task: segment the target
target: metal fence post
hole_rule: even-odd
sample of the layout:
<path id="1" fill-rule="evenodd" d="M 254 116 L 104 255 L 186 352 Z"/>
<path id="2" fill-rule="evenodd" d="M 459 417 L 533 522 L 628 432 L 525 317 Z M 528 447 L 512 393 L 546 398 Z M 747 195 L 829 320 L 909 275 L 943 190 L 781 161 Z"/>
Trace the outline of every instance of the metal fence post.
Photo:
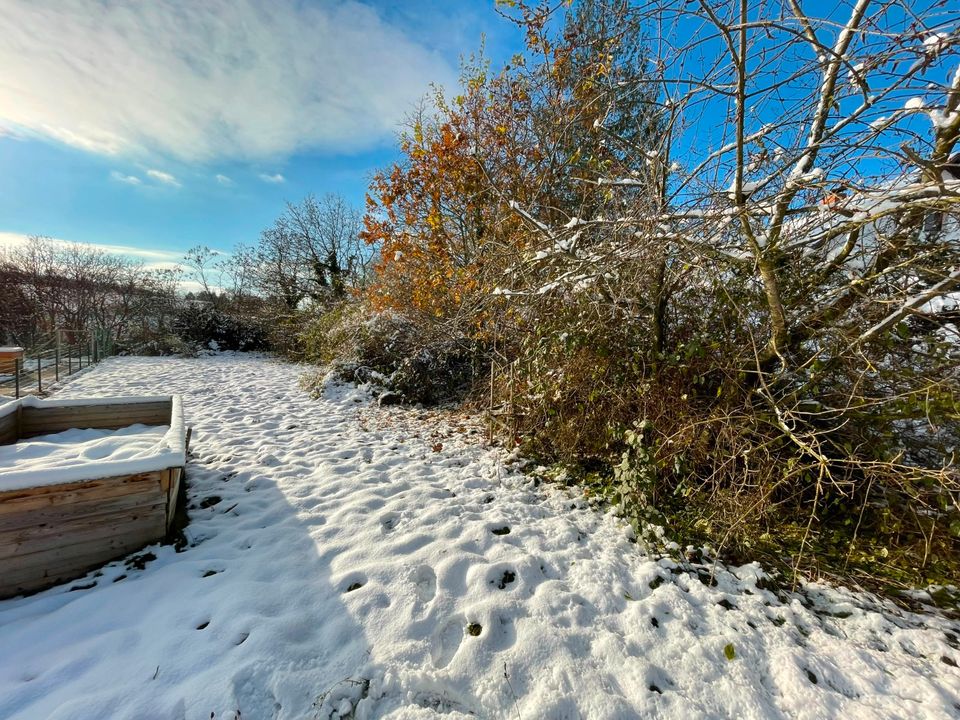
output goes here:
<path id="1" fill-rule="evenodd" d="M 19 399 L 20 395 L 20 359 L 16 358 L 14 361 L 15 387 L 15 398 Z"/>
<path id="2" fill-rule="evenodd" d="M 59 382 L 60 349 L 60 330 L 58 327 L 55 332 L 56 332 L 55 353 L 55 382 Z"/>
<path id="3" fill-rule="evenodd" d="M 41 353 L 38 352 L 37 357 L 37 378 L 38 394 L 42 392 L 42 362 Z"/>

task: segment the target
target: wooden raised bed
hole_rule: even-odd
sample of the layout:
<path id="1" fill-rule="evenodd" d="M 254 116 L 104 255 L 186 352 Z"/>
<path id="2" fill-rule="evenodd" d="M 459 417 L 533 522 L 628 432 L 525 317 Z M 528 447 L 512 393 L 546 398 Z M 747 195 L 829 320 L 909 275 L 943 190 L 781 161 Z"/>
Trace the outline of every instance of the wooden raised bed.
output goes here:
<path id="1" fill-rule="evenodd" d="M 186 453 L 186 431 L 179 395 L 142 398 L 101 398 L 77 400 L 42 400 L 30 397 L 0 405 L 0 446 L 69 429 L 117 430 L 134 424 L 170 426 L 149 456 L 126 460 L 82 460 L 69 466 L 50 469 L 32 469 L 28 460 L 10 470 L 0 470 L 0 598 L 34 591 L 80 576 L 99 565 L 165 537 L 173 520 Z"/>

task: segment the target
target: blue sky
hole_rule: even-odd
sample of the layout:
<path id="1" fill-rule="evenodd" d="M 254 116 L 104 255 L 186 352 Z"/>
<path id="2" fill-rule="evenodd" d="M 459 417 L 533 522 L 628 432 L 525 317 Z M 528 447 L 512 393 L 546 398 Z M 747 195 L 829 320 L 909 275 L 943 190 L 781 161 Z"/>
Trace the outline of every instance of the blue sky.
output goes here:
<path id="1" fill-rule="evenodd" d="M 239 242 L 250 242 L 283 210 L 283 203 L 313 193 L 337 192 L 361 206 L 370 173 L 394 159 L 393 141 L 398 122 L 434 82 L 449 86 L 455 81 L 459 56 L 475 51 L 484 35 L 489 56 L 499 62 L 518 50 L 522 37 L 494 12 L 494 0 L 376 0 L 341 2 L 318 0 L 169 0 L 153 3 L 107 3 L 102 0 L 62 0 L 47 4 L 26 0 L 7 0 L 0 16 L 0 67 L 0 246 L 32 233 L 93 244 L 155 251 L 144 258 L 175 260 L 189 247 L 200 244 L 227 251 Z"/>
<path id="2" fill-rule="evenodd" d="M 203 244 L 222 251 L 250 242 L 282 212 L 286 200 L 296 201 L 308 193 L 338 192 L 360 207 L 371 172 L 395 159 L 394 141 L 398 125 L 434 83 L 453 87 L 460 57 L 475 52 L 484 36 L 488 58 L 497 66 L 521 49 L 523 38 L 516 28 L 496 14 L 494 0 L 79 0 L 1 0 L 0 27 L 0 247 L 35 234 L 123 249 L 152 263 L 174 263 L 192 246 Z M 904 102 L 917 93 L 942 103 L 937 88 L 955 65 L 953 53 L 943 53 L 915 83 L 876 105 L 851 132 L 866 133 L 880 116 L 899 118 L 883 140 L 894 149 L 914 132 L 930 136 L 923 113 L 903 114 Z M 770 93 L 751 109 L 750 130 L 785 117 L 783 147 L 804 139 L 804 122 L 814 103 L 816 71 Z M 690 157 L 723 144 L 730 110 L 721 96 L 687 109 L 690 121 L 674 144 Z M 714 31 L 690 14 L 652 40 L 652 51 L 668 58 L 676 51 L 670 45 L 699 40 L 698 52 L 708 58 L 722 46 Z M 917 0 L 912 8 L 923 20 L 903 54 L 909 61 L 924 56 L 923 34 L 953 28 L 955 11 L 940 8 L 937 0 Z M 788 57 L 779 65 L 777 41 L 761 38 L 753 45 L 751 87 L 774 84 L 780 71 L 814 59 Z M 702 77 L 705 67 L 694 52 L 667 75 Z M 849 0 L 828 9 L 830 20 L 843 20 L 849 12 Z M 904 21 L 893 8 L 883 11 L 883 23 L 902 28 Z M 842 104 L 859 103 L 858 91 L 846 81 Z M 891 77 L 870 71 L 872 93 Z M 779 13 L 777 3 L 757 5 L 758 11 Z M 870 37 L 868 55 L 887 40 Z M 827 22 L 823 36 L 831 40 L 837 26 Z M 875 163 L 870 155 L 855 158 L 861 164 Z M 803 42 L 793 52 L 810 53 Z"/>

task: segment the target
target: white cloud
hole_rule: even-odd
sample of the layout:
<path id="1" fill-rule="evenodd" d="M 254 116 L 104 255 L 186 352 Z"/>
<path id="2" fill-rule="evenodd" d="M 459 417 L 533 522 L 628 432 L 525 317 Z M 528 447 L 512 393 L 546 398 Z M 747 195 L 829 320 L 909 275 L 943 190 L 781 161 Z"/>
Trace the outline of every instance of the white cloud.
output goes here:
<path id="1" fill-rule="evenodd" d="M 146 171 L 147 175 L 161 183 L 175 187 L 181 187 L 181 185 L 174 175 L 155 169 L 150 169 Z"/>
<path id="2" fill-rule="evenodd" d="M 79 243 L 82 245 L 103 251 L 115 255 L 119 255 L 143 262 L 145 266 L 151 269 L 160 269 L 173 268 L 183 260 L 183 252 L 147 249 L 132 246 L 101 243 Z M 11 249 L 22 246 L 28 242 L 29 236 L 21 233 L 5 232 L 0 231 L 0 250 Z M 65 245 L 75 244 L 70 241 L 58 238 L 50 238 L 54 243 Z"/>
<path id="3" fill-rule="evenodd" d="M 234 184 L 233 180 L 227 176 L 222 174 L 217 174 L 215 177 L 216 181 L 221 185 L 226 186 L 233 186 Z"/>
<path id="4" fill-rule="evenodd" d="M 298 0 L 206 0 L 202 2 L 105 3 L 100 0 L 59 0 L 55 4 L 30 0 L 4 0 L 0 20 L 0 68 L 0 122 L 95 153 L 111 155 L 169 154 L 183 160 L 205 162 L 220 158 L 259 160 L 281 157 L 302 148 L 349 152 L 388 138 L 432 80 L 447 85 L 454 76 L 446 62 L 382 19 L 375 10 L 355 0 L 332 3 L 305 3 Z"/>
<path id="5" fill-rule="evenodd" d="M 263 173 L 258 176 L 262 181 L 273 184 L 278 184 L 283 183 L 287 180 L 282 174 L 278 173 L 272 175 Z"/>
<path id="6" fill-rule="evenodd" d="M 99 128 L 91 127 L 72 129 L 64 125 L 52 125 L 42 122 L 37 126 L 31 125 L 28 118 L 26 122 L 17 118 L 29 114 L 29 111 L 8 108 L 0 110 L 1 115 L 12 122 L 20 124 L 26 131 L 33 130 L 65 144 L 70 145 L 89 152 L 108 155 L 115 155 L 119 153 L 123 145 L 122 139 L 110 133 Z M 8 94 L 10 85 L 0 87 L 0 102 Z M 0 48 L 0 58 L 4 51 Z M 4 27 L 0 22 L 0 28 Z M 46 116 L 46 112 L 41 115 Z"/>
<path id="7" fill-rule="evenodd" d="M 110 173 L 110 178 L 117 182 L 123 183 L 136 186 L 142 184 L 141 180 L 138 176 L 124 174 L 115 170 Z"/>

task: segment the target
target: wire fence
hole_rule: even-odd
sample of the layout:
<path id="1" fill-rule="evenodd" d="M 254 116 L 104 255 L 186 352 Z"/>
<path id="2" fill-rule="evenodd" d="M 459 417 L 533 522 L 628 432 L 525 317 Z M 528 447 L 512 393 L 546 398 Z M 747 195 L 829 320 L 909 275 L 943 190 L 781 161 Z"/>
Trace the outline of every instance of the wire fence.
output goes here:
<path id="1" fill-rule="evenodd" d="M 23 349 L 23 353 L 11 353 L 14 357 L 0 357 L 0 398 L 17 398 L 27 395 L 43 395 L 54 385 L 69 376 L 94 364 L 113 353 L 113 344 L 109 333 L 98 329 L 91 330 L 85 329 L 75 330 L 62 328 L 42 337 L 33 347 Z"/>

